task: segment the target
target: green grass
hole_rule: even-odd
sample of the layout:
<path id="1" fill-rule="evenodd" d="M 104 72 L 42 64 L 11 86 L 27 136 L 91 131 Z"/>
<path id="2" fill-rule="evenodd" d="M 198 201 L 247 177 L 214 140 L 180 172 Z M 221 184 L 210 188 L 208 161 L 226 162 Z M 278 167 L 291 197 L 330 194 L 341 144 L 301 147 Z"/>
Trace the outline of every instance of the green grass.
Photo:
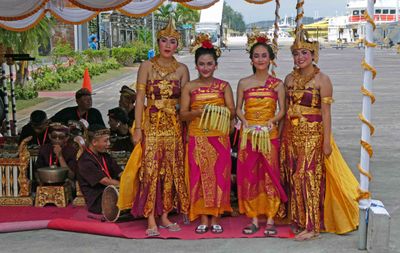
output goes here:
<path id="1" fill-rule="evenodd" d="M 110 70 L 105 73 L 101 74 L 97 76 L 91 77 L 91 83 L 92 87 L 95 87 L 114 78 L 119 76 L 124 75 L 129 71 L 132 71 L 131 68 L 122 67 L 122 68 L 115 70 Z M 73 83 L 62 83 L 60 89 L 54 90 L 57 91 L 75 91 L 81 88 L 82 87 L 83 77 L 80 81 Z"/>
<path id="2" fill-rule="evenodd" d="M 17 100 L 16 103 L 17 111 L 34 106 L 47 100 L 51 98 L 32 98 L 34 99 L 24 100 Z M 11 108 L 11 103 L 10 106 L 9 108 Z"/>

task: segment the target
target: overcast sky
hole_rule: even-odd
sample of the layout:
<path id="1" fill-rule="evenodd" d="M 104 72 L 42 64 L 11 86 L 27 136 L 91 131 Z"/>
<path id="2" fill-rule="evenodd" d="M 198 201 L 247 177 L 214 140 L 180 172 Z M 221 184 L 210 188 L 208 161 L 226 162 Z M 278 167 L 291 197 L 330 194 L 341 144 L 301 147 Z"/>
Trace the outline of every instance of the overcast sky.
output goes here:
<path id="1" fill-rule="evenodd" d="M 246 23 L 250 23 L 259 21 L 264 20 L 274 20 L 275 1 L 260 5 L 256 4 L 251 4 L 242 0 L 225 0 L 225 2 L 231 6 L 235 10 L 241 12 L 243 16 Z M 319 17 L 329 16 L 344 15 L 346 14 L 346 8 L 347 0 L 305 0 L 304 10 L 306 16 L 314 17 L 316 10 L 319 14 Z M 286 13 L 287 16 L 293 16 L 296 12 L 295 7 L 297 0 L 280 0 L 281 6 L 280 11 L 280 15 L 283 19 Z"/>

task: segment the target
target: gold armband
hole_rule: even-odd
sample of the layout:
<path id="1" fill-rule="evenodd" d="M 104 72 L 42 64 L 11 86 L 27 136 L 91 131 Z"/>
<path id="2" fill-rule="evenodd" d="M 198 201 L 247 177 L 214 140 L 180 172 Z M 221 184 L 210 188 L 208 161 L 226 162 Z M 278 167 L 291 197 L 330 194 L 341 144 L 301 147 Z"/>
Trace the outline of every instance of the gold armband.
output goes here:
<path id="1" fill-rule="evenodd" d="M 332 104 L 334 101 L 335 100 L 331 97 L 323 97 L 321 100 L 322 103 L 327 104 Z"/>
<path id="2" fill-rule="evenodd" d="M 140 90 L 144 90 L 145 92 L 146 88 L 146 84 L 137 83 L 139 84 L 136 85 L 136 90 L 139 91 Z"/>

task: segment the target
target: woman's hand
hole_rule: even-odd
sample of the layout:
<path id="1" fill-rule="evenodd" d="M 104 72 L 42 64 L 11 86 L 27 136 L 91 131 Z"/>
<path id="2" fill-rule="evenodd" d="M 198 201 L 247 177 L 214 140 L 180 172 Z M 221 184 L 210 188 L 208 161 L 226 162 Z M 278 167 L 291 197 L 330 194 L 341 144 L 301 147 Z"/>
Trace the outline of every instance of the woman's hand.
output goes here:
<path id="1" fill-rule="evenodd" d="M 270 130 L 274 128 L 275 126 L 275 124 L 271 118 L 269 121 L 268 119 L 267 126 L 269 130 Z"/>
<path id="2" fill-rule="evenodd" d="M 142 139 L 142 130 L 139 128 L 135 128 L 133 136 L 133 144 L 135 145 L 139 143 L 141 143 Z"/>
<path id="3" fill-rule="evenodd" d="M 192 114 L 193 113 L 195 117 L 201 117 L 203 113 L 204 110 L 202 109 L 195 109 L 197 110 L 192 110 Z"/>
<path id="4" fill-rule="evenodd" d="M 241 120 L 242 124 L 242 128 L 248 128 L 248 124 L 247 120 Z"/>
<path id="5" fill-rule="evenodd" d="M 332 149 L 331 144 L 329 139 L 327 140 L 325 140 L 323 144 L 323 152 L 325 156 L 327 156 L 331 155 L 332 151 Z"/>

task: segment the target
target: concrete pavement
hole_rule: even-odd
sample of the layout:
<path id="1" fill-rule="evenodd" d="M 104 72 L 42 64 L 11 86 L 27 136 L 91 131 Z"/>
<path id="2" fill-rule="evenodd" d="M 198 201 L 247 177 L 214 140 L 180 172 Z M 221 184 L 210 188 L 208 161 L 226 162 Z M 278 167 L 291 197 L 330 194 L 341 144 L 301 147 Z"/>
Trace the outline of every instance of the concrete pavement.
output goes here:
<path id="1" fill-rule="evenodd" d="M 328 234 L 323 234 L 321 239 L 308 242 L 299 243 L 286 239 L 267 239 L 203 240 L 191 241 L 150 239 L 146 240 L 130 240 L 48 230 L 41 230 L 15 233 L 0 234 L 1 252 L 106 252 L 239 252 L 345 252 L 359 252 L 357 248 L 358 236 L 357 231 L 343 236 Z M 371 170 L 374 177 L 370 185 L 373 198 L 382 200 L 392 217 L 390 247 L 392 252 L 400 252 L 400 243 L 397 238 L 400 238 L 400 199 L 398 193 L 400 189 L 400 173 L 398 159 L 400 152 L 400 137 L 399 103 L 400 57 L 393 50 L 377 49 L 375 55 L 375 65 L 378 71 L 373 90 L 377 99 L 372 108 L 372 121 L 376 127 L 376 132 L 372 139 L 372 144 L 375 152 L 371 162 Z M 322 50 L 319 65 L 322 71 L 329 75 L 334 85 L 334 94 L 335 102 L 332 107 L 333 131 L 336 140 L 347 162 L 357 176 L 356 165 L 359 161 L 360 147 L 361 124 L 357 116 L 361 109 L 361 100 L 362 96 L 359 91 L 362 83 L 362 70 L 360 64 L 363 57 L 363 50 L 347 48 L 343 50 L 329 49 Z M 229 52 L 225 51 L 219 61 L 219 66 L 215 76 L 230 82 L 234 91 L 239 79 L 252 73 L 248 56 L 242 48 Z M 109 83 L 107 87 L 99 89 L 94 97 L 94 106 L 100 109 L 106 122 L 106 113 L 108 109 L 118 105 L 118 88 L 124 84 L 130 84 L 135 81 L 136 73 L 129 73 L 121 79 Z M 291 56 L 288 48 L 283 48 L 279 53 L 277 75 L 282 79 L 290 72 L 293 65 Z M 194 66 L 194 57 L 190 55 L 182 55 L 177 58 L 188 65 L 193 80 L 197 75 Z M 75 101 L 71 100 L 61 105 L 51 108 L 47 105 L 41 108 L 46 108 L 51 115 L 64 106 L 73 105 Z"/>

